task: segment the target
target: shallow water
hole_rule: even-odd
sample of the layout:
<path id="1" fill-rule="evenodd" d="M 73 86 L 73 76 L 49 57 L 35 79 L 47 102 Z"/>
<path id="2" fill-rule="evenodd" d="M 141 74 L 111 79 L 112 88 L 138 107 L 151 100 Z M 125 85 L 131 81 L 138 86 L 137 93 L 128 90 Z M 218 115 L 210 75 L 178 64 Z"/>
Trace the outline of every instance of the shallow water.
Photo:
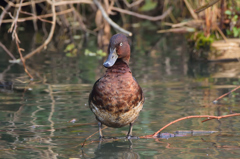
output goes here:
<path id="1" fill-rule="evenodd" d="M 58 49 L 51 43 L 47 50 L 43 51 L 28 62 L 29 71 L 35 76 L 34 82 L 29 80 L 20 64 L 8 64 L 8 58 L 3 50 L 0 50 L 0 81 L 13 83 L 13 88 L 0 88 L 0 158 L 122 158 L 240 158 L 240 117 L 234 117 L 217 120 L 212 120 L 202 123 L 202 119 L 190 119 L 178 122 L 167 128 L 162 132 L 174 133 L 180 130 L 195 131 L 202 129 L 202 133 L 178 137 L 159 139 L 141 139 L 129 141 L 124 139 L 98 142 L 98 134 L 93 135 L 82 149 L 81 145 L 86 138 L 97 131 L 97 124 L 94 116 L 88 107 L 88 96 L 95 81 L 102 76 L 105 70 L 102 65 L 104 58 L 97 56 L 84 56 L 84 48 L 78 51 L 78 57 L 67 57 L 62 48 Z M 135 77 L 143 89 L 146 98 L 144 107 L 133 127 L 133 134 L 137 136 L 150 135 L 171 121 L 188 115 L 224 115 L 240 112 L 240 101 L 239 90 L 221 100 L 217 105 L 211 102 L 221 95 L 231 90 L 239 84 L 239 62 L 219 63 L 193 62 L 188 59 L 189 50 L 183 35 L 171 35 L 165 36 L 159 35 L 143 37 L 137 35 L 132 39 L 133 43 L 131 61 L 130 66 Z M 122 137 L 126 135 L 129 127 L 117 128 L 107 128 L 103 132 L 106 137 Z M 86 48 L 92 51 L 96 50 L 96 40 L 93 36 Z M 69 122 L 73 119 L 77 121 L 75 123 Z M 23 40 L 22 46 L 26 45 Z"/>

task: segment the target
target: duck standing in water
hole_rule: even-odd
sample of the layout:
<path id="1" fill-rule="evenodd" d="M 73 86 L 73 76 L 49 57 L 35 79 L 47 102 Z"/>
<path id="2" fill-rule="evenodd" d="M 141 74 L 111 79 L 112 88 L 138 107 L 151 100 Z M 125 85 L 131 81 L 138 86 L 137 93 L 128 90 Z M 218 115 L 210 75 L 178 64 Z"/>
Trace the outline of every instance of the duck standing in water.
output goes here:
<path id="1" fill-rule="evenodd" d="M 117 34 L 111 37 L 108 49 L 109 54 L 106 61 L 103 65 L 107 68 L 105 75 L 96 81 L 90 94 L 89 99 L 89 106 L 91 110 L 95 115 L 98 122 L 100 139 L 103 137 L 101 129 L 103 124 L 107 126 L 117 128 L 122 127 L 129 124 L 129 130 L 127 136 L 129 140 L 132 136 L 132 130 L 133 124 L 142 109 L 144 101 L 143 93 L 141 88 L 133 76 L 131 71 L 129 67 L 130 53 L 130 47 L 126 36 L 122 34 Z"/>

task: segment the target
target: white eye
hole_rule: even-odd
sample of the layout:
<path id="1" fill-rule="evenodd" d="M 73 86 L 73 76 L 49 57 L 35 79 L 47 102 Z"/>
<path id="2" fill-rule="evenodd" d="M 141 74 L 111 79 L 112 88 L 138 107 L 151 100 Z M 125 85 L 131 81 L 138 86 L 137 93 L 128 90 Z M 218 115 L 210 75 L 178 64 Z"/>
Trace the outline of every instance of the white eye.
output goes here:
<path id="1" fill-rule="evenodd" d="M 122 42 L 118 45 L 122 46 L 124 44 Z"/>

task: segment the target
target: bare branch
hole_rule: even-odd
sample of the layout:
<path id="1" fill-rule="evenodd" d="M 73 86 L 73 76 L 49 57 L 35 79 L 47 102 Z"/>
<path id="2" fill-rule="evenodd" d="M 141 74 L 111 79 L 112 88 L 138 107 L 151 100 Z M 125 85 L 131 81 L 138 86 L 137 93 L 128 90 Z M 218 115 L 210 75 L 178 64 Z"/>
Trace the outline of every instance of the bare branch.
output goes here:
<path id="1" fill-rule="evenodd" d="M 15 32 L 15 36 L 16 44 L 18 49 L 19 55 L 20 53 L 20 58 L 24 67 L 25 72 L 26 72 L 31 79 L 33 79 L 33 77 L 29 72 L 26 67 L 24 58 L 23 57 L 21 51 L 24 49 L 21 49 L 18 42 L 19 40 L 17 35 Z"/>
<path id="2" fill-rule="evenodd" d="M 51 23 L 53 22 L 48 20 L 43 19 L 39 16 L 37 16 L 34 14 L 23 11 L 20 11 L 21 13 L 29 15 L 32 15 L 32 17 L 36 17 L 32 19 L 34 20 L 38 19 L 44 22 Z"/>
<path id="3" fill-rule="evenodd" d="M 188 1 L 189 0 L 184 0 L 185 3 L 189 11 L 194 19 L 197 20 L 198 18 L 198 16 L 196 14 Z"/>
<path id="4" fill-rule="evenodd" d="M 36 10 L 36 6 L 34 2 L 34 0 L 31 0 L 31 9 L 33 13 L 34 16 L 38 15 L 37 14 Z M 33 22 L 34 30 L 37 31 L 38 29 L 37 23 L 37 19 L 34 19 Z"/>
<path id="5" fill-rule="evenodd" d="M 13 60 L 17 60 L 16 59 L 12 53 L 4 46 L 6 45 L 3 45 L 0 41 L 0 46 L 2 47 L 5 52 L 7 52 L 7 53 Z"/>
<path id="6" fill-rule="evenodd" d="M 53 3 L 56 5 L 54 6 L 63 5 L 70 4 L 81 3 L 92 4 L 94 3 L 90 0 L 66 0 L 64 1 L 57 2 Z M 14 7 L 18 7 L 21 5 L 19 4 L 15 4 L 12 2 L 8 0 L 5 0 L 8 4 Z M 21 6 L 27 6 L 32 4 L 32 2 L 25 2 L 24 4 L 23 2 Z M 46 0 L 39 0 L 37 1 L 33 1 L 33 4 L 45 2 Z M 48 2 L 49 3 L 52 5 L 53 4 L 52 2 L 47 0 Z"/>
<path id="7" fill-rule="evenodd" d="M 128 8 L 131 8 L 135 6 L 140 4 L 140 3 L 144 1 L 142 0 L 134 1 L 133 3 L 129 4 L 127 0 L 123 0 L 123 1 Z"/>
<path id="8" fill-rule="evenodd" d="M 195 13 L 198 13 L 208 8 L 209 7 L 210 7 L 219 1 L 220 0 L 213 0 L 208 3 L 200 7 L 195 10 Z"/>
<path id="9" fill-rule="evenodd" d="M 24 67 L 25 72 L 26 72 L 31 79 L 33 79 L 33 77 L 28 71 L 25 64 L 25 59 L 24 61 L 21 51 L 24 49 L 20 48 L 19 44 L 20 42 L 20 41 L 16 32 L 17 26 L 17 20 L 19 16 L 19 13 L 21 9 L 21 5 L 23 1 L 24 0 L 20 0 L 19 8 L 18 9 L 15 17 L 13 22 L 12 23 L 11 28 L 10 26 L 9 32 L 12 32 L 12 39 L 16 39 L 15 40 L 19 54 L 20 54 L 20 57 Z"/>
<path id="10" fill-rule="evenodd" d="M 230 91 L 224 94 L 213 101 L 213 103 L 217 103 L 218 100 L 233 92 L 240 88 L 240 86 L 237 87 Z"/>
<path id="11" fill-rule="evenodd" d="M 13 7 L 19 7 L 20 6 L 19 2 L 18 4 L 14 4 L 12 1 L 6 0 L 5 0 L 8 4 L 9 5 Z M 22 3 L 21 6 L 27 6 L 32 4 L 32 2 L 24 2 L 26 3 Z M 47 0 L 37 0 L 39 1 L 34 1 L 34 4 L 44 2 Z"/>
<path id="12" fill-rule="evenodd" d="M 29 58 L 35 54 L 36 53 L 40 51 L 45 47 L 46 47 L 51 40 L 53 36 L 55 27 L 56 25 L 56 15 L 55 4 L 55 0 L 52 0 L 52 2 L 49 0 L 46 1 L 51 4 L 53 5 L 51 5 L 52 9 L 52 19 L 53 17 L 52 22 L 52 26 L 49 34 L 48 37 L 43 44 L 36 49 L 25 56 L 24 59 L 25 60 Z"/>
<path id="13" fill-rule="evenodd" d="M 5 8 L 1 7 L 3 10 L 0 16 L 0 26 L 1 28 L 2 21 L 4 17 L 7 12 L 7 9 L 8 11 L 11 7 L 11 5 L 9 3 Z M 14 2 L 16 0 L 12 1 Z"/>
<path id="14" fill-rule="evenodd" d="M 132 33 L 122 28 L 110 19 L 100 3 L 99 2 L 98 0 L 93 0 L 96 5 L 97 5 L 106 21 L 113 27 L 123 33 L 129 35 L 127 36 L 132 36 Z"/>
<path id="15" fill-rule="evenodd" d="M 30 20 L 36 19 L 36 18 L 43 21 L 53 23 L 47 20 L 41 19 L 44 18 L 51 17 L 53 16 L 52 12 L 51 14 L 48 14 L 37 16 L 22 18 L 20 18 L 16 21 L 18 22 L 22 22 Z M 72 7 L 71 9 L 69 9 L 59 12 L 56 13 L 56 15 L 59 15 L 68 13 L 74 11 Z M 6 19 L 8 20 L 3 20 L 2 23 L 9 23 L 14 21 L 11 19 Z M 26 12 L 20 11 L 23 13 L 28 13 Z"/>
<path id="16" fill-rule="evenodd" d="M 115 7 L 112 7 L 112 11 L 113 10 L 126 14 L 134 16 L 142 19 L 146 19 L 152 21 L 156 21 L 164 19 L 165 17 L 171 13 L 172 9 L 172 7 L 168 8 L 169 9 L 162 14 L 162 15 L 154 17 L 141 14 L 130 11 Z"/>
<path id="17" fill-rule="evenodd" d="M 19 13 L 21 9 L 21 5 L 23 1 L 24 0 L 21 0 L 20 3 L 20 5 L 17 11 L 16 16 L 13 22 L 12 23 L 11 28 L 10 26 L 9 32 L 12 32 L 12 39 L 16 38 L 15 37 L 14 33 L 15 34 L 16 34 L 17 22 L 18 16 L 19 18 Z M 17 42 L 19 42 L 18 40 Z"/>

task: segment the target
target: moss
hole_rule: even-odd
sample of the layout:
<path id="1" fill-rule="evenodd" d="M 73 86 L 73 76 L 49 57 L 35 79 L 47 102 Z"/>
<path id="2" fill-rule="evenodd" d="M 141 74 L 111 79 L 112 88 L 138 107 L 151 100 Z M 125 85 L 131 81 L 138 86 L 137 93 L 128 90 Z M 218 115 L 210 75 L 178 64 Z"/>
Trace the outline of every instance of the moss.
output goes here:
<path id="1" fill-rule="evenodd" d="M 191 36 L 191 40 L 195 41 L 195 48 L 198 50 L 203 49 L 210 50 L 211 45 L 214 40 L 214 37 L 213 36 L 205 37 L 204 33 L 202 32 L 200 32 Z"/>

